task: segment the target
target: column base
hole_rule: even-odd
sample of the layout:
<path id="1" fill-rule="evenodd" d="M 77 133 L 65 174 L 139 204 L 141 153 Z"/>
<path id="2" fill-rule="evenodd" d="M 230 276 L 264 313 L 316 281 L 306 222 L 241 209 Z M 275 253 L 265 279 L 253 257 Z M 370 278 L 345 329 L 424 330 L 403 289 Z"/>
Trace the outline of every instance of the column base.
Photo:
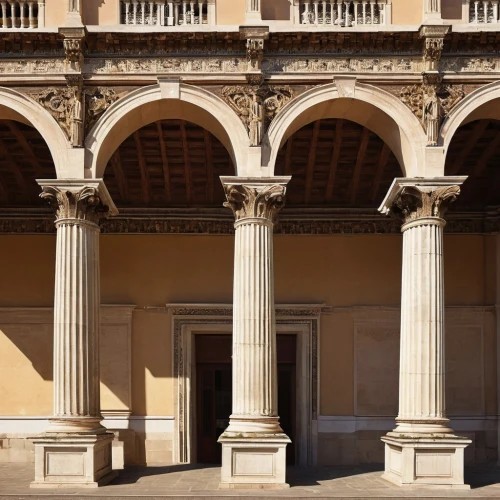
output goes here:
<path id="1" fill-rule="evenodd" d="M 292 441 L 284 434 L 263 434 L 245 433 L 234 435 L 225 432 L 218 440 L 222 445 L 222 461 L 221 482 L 219 486 L 222 489 L 279 489 L 290 488 L 286 481 L 286 446 Z"/>
<path id="2" fill-rule="evenodd" d="M 468 438 L 447 434 L 403 434 L 392 432 L 381 438 L 385 445 L 385 471 L 382 477 L 387 480 L 399 486 L 414 487 L 437 488 L 470 489 L 469 485 L 464 485 L 464 450 L 472 442 Z"/>
<path id="3" fill-rule="evenodd" d="M 116 477 L 117 473 L 112 471 L 112 447 L 113 433 L 95 434 L 48 433 L 34 439 L 35 451 L 35 481 L 31 482 L 30 488 L 95 488 L 106 484 Z"/>

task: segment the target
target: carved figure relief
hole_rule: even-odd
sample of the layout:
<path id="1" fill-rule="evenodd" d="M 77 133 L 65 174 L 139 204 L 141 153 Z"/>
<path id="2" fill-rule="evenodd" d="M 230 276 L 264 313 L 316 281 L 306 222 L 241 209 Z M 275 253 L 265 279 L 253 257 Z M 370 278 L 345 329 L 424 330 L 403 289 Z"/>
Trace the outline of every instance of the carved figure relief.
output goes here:
<path id="1" fill-rule="evenodd" d="M 71 142 L 74 147 L 82 147 L 84 138 L 83 135 L 83 122 L 82 97 L 82 93 L 80 89 L 76 90 L 74 95 L 71 116 Z"/>
<path id="2" fill-rule="evenodd" d="M 95 89 L 88 89 L 84 91 L 86 108 L 85 126 L 86 134 L 90 131 L 98 120 L 107 109 L 124 94 L 117 94 L 113 88 L 99 87 Z"/>
<path id="3" fill-rule="evenodd" d="M 264 44 L 264 38 L 256 38 L 254 39 L 248 39 L 246 46 L 247 50 L 248 66 L 248 71 L 257 71 L 261 69 L 262 62 L 263 58 Z"/>
<path id="4" fill-rule="evenodd" d="M 426 84 L 419 84 L 401 88 L 400 98 L 409 108 L 420 121 L 427 134 L 429 146 L 436 146 L 440 127 L 443 120 L 460 101 L 465 97 L 465 93 L 463 85 Z"/>
<path id="5" fill-rule="evenodd" d="M 247 128 L 252 146 L 260 146 L 262 139 L 269 124 L 287 103 L 293 99 L 293 90 L 288 86 L 264 86 L 227 86 L 222 89 L 222 97 L 238 115 Z"/>

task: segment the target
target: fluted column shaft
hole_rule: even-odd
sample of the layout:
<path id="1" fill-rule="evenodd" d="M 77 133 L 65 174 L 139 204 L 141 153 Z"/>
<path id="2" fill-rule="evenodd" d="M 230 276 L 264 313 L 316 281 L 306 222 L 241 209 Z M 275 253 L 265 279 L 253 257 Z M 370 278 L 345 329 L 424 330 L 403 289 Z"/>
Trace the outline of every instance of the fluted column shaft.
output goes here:
<path id="1" fill-rule="evenodd" d="M 54 413 L 51 423 L 50 432 L 89 432 L 104 431 L 101 425 L 100 400 L 99 355 L 100 299 L 99 248 L 99 221 L 110 210 L 103 205 L 97 188 L 93 186 L 62 188 L 58 186 L 43 184 L 42 197 L 51 203 L 57 214 L 56 226 L 57 234 L 54 310 Z"/>
<path id="2" fill-rule="evenodd" d="M 236 216 L 235 231 L 233 326 L 233 410 L 226 433 L 283 433 L 279 424 L 277 401 L 277 369 L 274 300 L 273 247 L 273 228 L 275 216 L 284 203 L 286 181 L 281 183 L 272 182 L 243 185 L 225 184 L 228 205 L 232 208 Z"/>
<path id="3" fill-rule="evenodd" d="M 443 263 L 443 229 L 446 223 L 440 217 L 423 217 L 404 225 L 401 317 L 401 339 L 398 431 L 411 430 L 416 424 L 418 427 L 436 424 L 442 433 L 448 421 L 445 417 L 444 382 L 444 286 Z"/>

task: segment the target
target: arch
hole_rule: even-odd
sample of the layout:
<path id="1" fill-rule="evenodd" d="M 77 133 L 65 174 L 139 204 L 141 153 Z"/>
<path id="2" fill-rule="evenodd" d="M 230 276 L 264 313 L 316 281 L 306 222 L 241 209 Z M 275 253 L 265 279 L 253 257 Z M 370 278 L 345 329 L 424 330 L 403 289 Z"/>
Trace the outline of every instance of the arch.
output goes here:
<path id="1" fill-rule="evenodd" d="M 465 98 L 457 105 L 454 108 L 444 122 L 440 131 L 439 144 L 444 147 L 446 157 L 453 138 L 459 127 L 472 121 L 489 118 L 500 119 L 500 82 L 493 82 L 482 87 L 474 91 Z M 497 99 L 499 100 L 499 107 L 490 105 Z"/>
<path id="2" fill-rule="evenodd" d="M 64 133 L 52 115 L 40 105 L 28 97 L 14 90 L 8 88 L 0 87 L 0 118 L 17 121 L 34 127 L 40 134 L 46 143 L 51 153 L 55 168 L 57 177 L 61 178 L 66 177 L 79 177 L 76 175 L 71 175 L 67 172 L 71 167 L 71 162 L 67 161 L 72 148 Z"/>
<path id="3" fill-rule="evenodd" d="M 244 125 L 231 108 L 218 97 L 203 89 L 185 84 L 179 84 L 178 89 L 174 86 L 162 89 L 162 83 L 137 89 L 116 102 L 109 108 L 92 129 L 86 139 L 87 157 L 85 167 L 91 169 L 91 177 L 96 178 L 102 177 L 107 164 L 113 153 L 125 139 L 138 129 L 153 122 L 166 119 L 180 119 L 192 122 L 210 131 L 228 150 L 233 160 L 237 174 L 245 164 L 250 146 L 248 134 Z M 178 97 L 165 96 L 172 90 Z"/>
<path id="4" fill-rule="evenodd" d="M 287 105 L 272 123 L 265 138 L 266 149 L 265 160 L 273 173 L 278 152 L 289 136 L 305 125 L 322 118 L 343 118 L 357 123 L 372 131 L 388 144 L 398 160 L 405 176 L 424 176 L 426 137 L 420 122 L 402 102 L 390 93 L 367 84 L 356 84 L 354 97 L 345 98 L 340 95 L 336 85 L 332 83 L 308 91 Z"/>

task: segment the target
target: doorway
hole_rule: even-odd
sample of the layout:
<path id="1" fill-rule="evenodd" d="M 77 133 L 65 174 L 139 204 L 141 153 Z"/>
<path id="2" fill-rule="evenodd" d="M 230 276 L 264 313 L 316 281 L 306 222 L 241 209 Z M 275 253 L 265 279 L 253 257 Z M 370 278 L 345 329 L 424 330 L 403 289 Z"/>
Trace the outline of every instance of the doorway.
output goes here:
<path id="1" fill-rule="evenodd" d="M 195 341 L 196 363 L 197 455 L 199 463 L 214 464 L 221 464 L 221 446 L 217 441 L 228 425 L 232 407 L 232 369 L 231 365 L 232 335 L 195 335 Z M 296 403 L 296 335 L 290 334 L 278 334 L 277 339 L 278 385 L 278 407 L 281 425 L 284 431 L 292 440 L 292 444 L 287 446 L 287 465 L 295 465 Z"/>

